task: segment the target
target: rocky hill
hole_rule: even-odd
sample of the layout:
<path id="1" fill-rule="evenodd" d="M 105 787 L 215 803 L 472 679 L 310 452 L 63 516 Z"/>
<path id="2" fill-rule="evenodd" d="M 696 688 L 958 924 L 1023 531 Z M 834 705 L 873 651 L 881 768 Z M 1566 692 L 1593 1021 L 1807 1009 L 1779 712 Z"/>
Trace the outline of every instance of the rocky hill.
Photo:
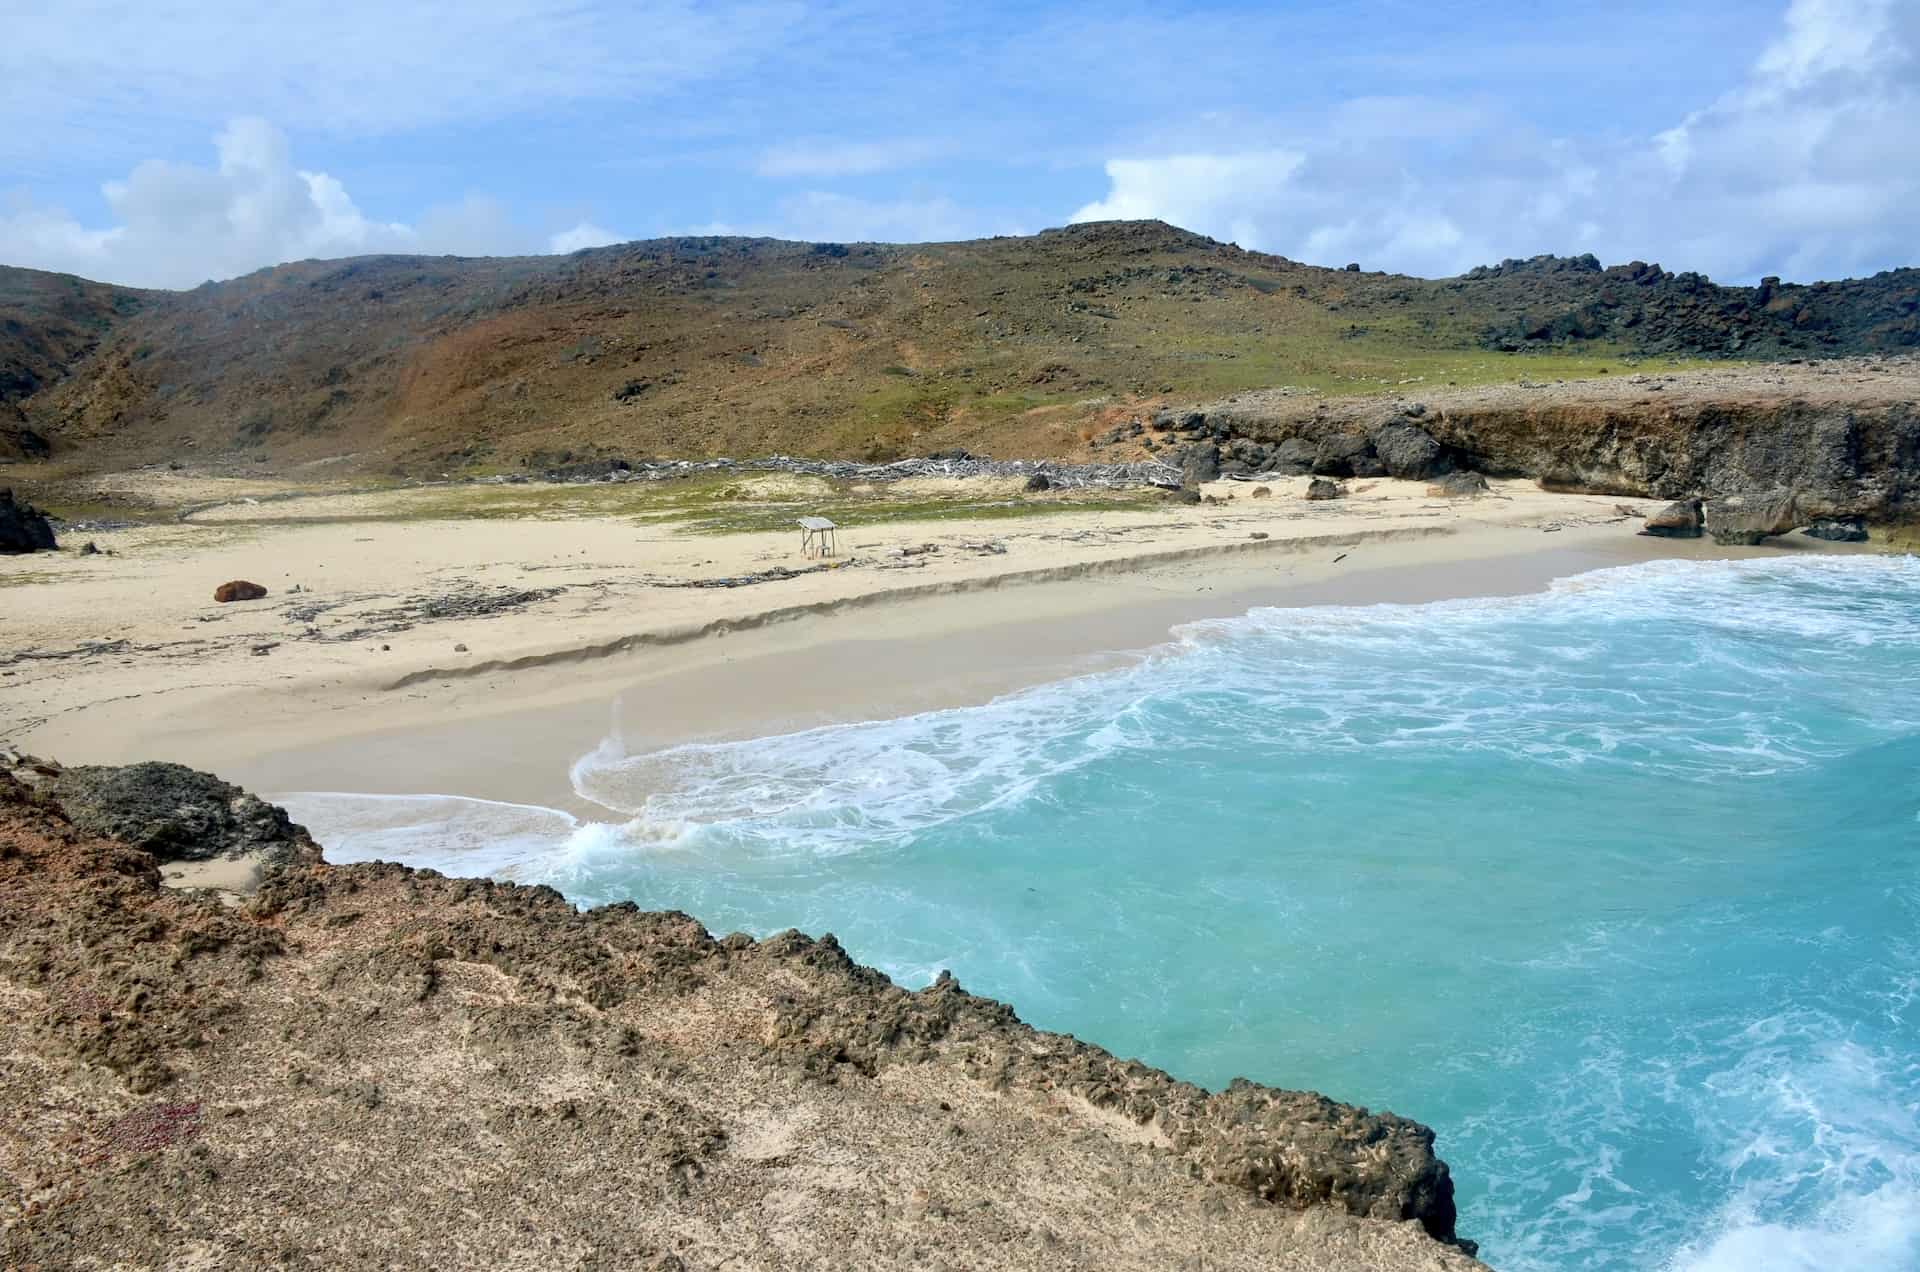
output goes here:
<path id="1" fill-rule="evenodd" d="M 1026 237 L 912 246 L 816 244 L 733 238 L 676 238 L 532 258 L 379 257 L 286 265 L 183 293 L 138 292 L 29 271 L 0 269 L 0 458 L 41 453 L 89 468 L 164 460 L 285 466 L 326 459 L 360 470 L 508 469 L 572 456 L 797 453 L 880 459 L 957 445 L 1001 454 L 1062 455 L 1146 405 L 1181 404 L 1285 384 L 1335 397 L 1411 384 L 1470 386 L 1527 377 L 1593 374 L 1625 357 L 1818 357 L 1920 346 L 1920 272 L 1903 270 L 1843 283 L 1736 288 L 1638 263 L 1609 269 L 1590 257 L 1511 261 L 1444 281 L 1309 267 L 1151 222 L 1085 224 Z"/>
<path id="2" fill-rule="evenodd" d="M 11 1267 L 591 1267 L 678 1270 L 730 1267 L 1473 1269 L 1470 1243 L 1455 1243 L 1453 1184 L 1425 1126 L 1314 1096 L 1241 1083 L 1211 1094 L 1071 1038 L 1031 1030 L 1004 1005 L 967 994 L 948 977 L 913 993 L 852 962 L 831 937 L 713 938 L 688 916 L 615 905 L 581 913 L 551 889 L 453 878 L 386 865 L 331 866 L 285 813 L 209 776 L 171 764 L 75 769 L 9 755 L 0 765 L 0 1084 L 12 1115 L 0 1144 L 0 1261 Z"/>
<path id="3" fill-rule="evenodd" d="M 164 300 L 166 295 L 89 282 L 75 277 L 32 270 L 0 267 L 0 461 L 44 458 L 50 449 L 46 438 L 30 427 L 20 403 L 64 378 L 86 362 L 103 340 L 151 301 Z"/>

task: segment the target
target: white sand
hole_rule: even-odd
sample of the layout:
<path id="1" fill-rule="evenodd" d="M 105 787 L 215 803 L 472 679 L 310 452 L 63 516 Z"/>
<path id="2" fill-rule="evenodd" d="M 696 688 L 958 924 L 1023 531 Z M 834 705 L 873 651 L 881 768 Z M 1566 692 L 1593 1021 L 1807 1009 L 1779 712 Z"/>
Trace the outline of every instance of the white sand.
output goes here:
<path id="1" fill-rule="evenodd" d="M 705 589 L 660 584 L 806 566 L 795 532 L 707 536 L 596 512 L 620 487 L 586 487 L 562 516 L 415 521 L 431 491 L 237 504 L 198 514 L 193 523 L 89 535 L 116 555 L 0 557 L 0 741 L 71 763 L 177 759 L 265 788 L 320 787 L 329 773 L 367 790 L 496 788 L 539 728 L 471 729 L 476 723 L 536 709 L 579 708 L 555 744 L 592 746 L 618 693 L 645 683 L 645 709 L 626 726 L 644 741 L 757 730 L 969 700 L 1087 664 L 1089 656 L 1153 644 L 1180 620 L 1272 603 L 1467 595 L 1538 587 L 1557 574 L 1658 553 L 1717 553 L 1712 547 L 1633 538 L 1643 501 L 1547 494 L 1524 482 L 1498 482 L 1489 498 L 1433 499 L 1421 483 L 1357 480 L 1348 499 L 1313 504 L 1296 478 L 1256 500 L 1245 483 L 1217 483 L 1207 492 L 1226 502 L 1000 519 L 927 521 L 843 530 L 840 568 L 751 586 Z M 391 624 L 407 600 L 550 587 L 558 594 L 492 617 L 399 618 L 412 626 L 342 641 L 340 634 Z M 261 601 L 215 605 L 215 585 L 244 578 L 271 589 Z M 931 544 L 939 550 L 907 558 L 890 553 Z M 309 621 L 288 613 L 311 605 L 327 607 Z"/>

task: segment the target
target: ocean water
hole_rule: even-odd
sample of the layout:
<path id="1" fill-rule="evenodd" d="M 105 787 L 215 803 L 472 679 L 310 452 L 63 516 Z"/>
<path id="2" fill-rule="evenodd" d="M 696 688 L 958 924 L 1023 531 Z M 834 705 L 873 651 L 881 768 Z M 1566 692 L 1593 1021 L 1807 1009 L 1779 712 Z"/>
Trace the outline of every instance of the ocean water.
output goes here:
<path id="1" fill-rule="evenodd" d="M 336 859 L 385 858 L 554 885 L 584 904 L 624 899 L 690 911 L 714 930 L 835 932 L 853 955 L 916 987 L 944 968 L 1044 1028 L 1068 1031 L 1212 1087 L 1238 1075 L 1401 1112 L 1433 1125 L 1458 1182 L 1462 1231 L 1501 1269 L 1920 1269 L 1920 560 L 1852 558 L 1642 565 L 1579 576 L 1537 596 L 1406 606 L 1270 610 L 1194 625 L 1132 667 L 1027 690 L 981 706 L 764 739 L 628 755 L 616 732 L 571 768 L 576 790 L 609 810 L 595 823 L 543 809 L 458 799 L 307 794 L 284 798 Z"/>

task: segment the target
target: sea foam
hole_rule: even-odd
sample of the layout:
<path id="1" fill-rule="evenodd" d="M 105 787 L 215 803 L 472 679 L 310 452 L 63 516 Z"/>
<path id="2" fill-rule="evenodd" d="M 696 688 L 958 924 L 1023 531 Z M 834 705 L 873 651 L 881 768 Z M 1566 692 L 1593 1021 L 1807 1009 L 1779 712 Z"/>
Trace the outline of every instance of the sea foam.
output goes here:
<path id="1" fill-rule="evenodd" d="M 1187 626 L 1129 667 L 1016 692 L 982 705 L 761 738 L 630 752 L 618 729 L 570 769 L 575 792 L 608 811 L 597 819 L 473 799 L 306 794 L 284 799 L 339 861 L 378 857 L 555 885 L 583 904 L 630 898 L 694 913 L 714 929 L 834 931 L 857 957 L 914 986 L 951 967 L 970 988 L 1012 1000 L 1025 1016 L 1213 1085 L 1239 1075 L 1391 1108 L 1434 1124 L 1461 1189 L 1462 1227 L 1500 1268 L 1916 1268 L 1920 1230 L 1920 879 L 1920 565 L 1908 557 L 1648 564 L 1581 575 L 1538 595 L 1424 605 L 1271 609 Z"/>

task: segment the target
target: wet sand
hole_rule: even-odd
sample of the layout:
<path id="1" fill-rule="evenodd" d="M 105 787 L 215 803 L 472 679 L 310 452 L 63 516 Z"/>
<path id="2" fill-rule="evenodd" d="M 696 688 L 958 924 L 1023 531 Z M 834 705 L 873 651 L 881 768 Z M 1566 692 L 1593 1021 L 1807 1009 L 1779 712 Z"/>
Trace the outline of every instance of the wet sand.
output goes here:
<path id="1" fill-rule="evenodd" d="M 1587 528 L 1527 543 L 1497 532 L 1422 540 L 1318 547 L 1281 562 L 1152 568 L 1135 573 L 900 600 L 872 610 L 832 613 L 665 648 L 598 667 L 544 666 L 486 678 L 482 685 L 443 680 L 414 685 L 404 717 L 387 727 L 273 750 L 212 754 L 207 761 L 256 789 L 445 794 L 546 806 L 590 818 L 608 811 L 575 794 L 568 767 L 616 731 L 625 750 L 637 754 L 691 741 L 763 736 L 980 703 L 1029 686 L 1123 665 L 1166 645 L 1185 623 L 1238 616 L 1256 607 L 1357 606 L 1527 594 L 1575 574 L 1661 558 L 1726 556 L 1727 549 L 1650 539 L 1608 528 Z"/>

